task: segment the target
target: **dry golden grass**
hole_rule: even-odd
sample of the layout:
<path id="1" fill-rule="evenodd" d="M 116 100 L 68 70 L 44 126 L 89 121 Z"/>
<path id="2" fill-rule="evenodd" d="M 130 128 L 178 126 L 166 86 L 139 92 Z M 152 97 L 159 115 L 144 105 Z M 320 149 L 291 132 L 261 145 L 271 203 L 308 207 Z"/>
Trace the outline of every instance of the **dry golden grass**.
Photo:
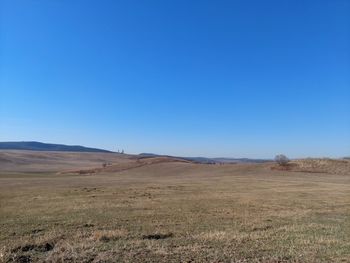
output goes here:
<path id="1" fill-rule="evenodd" d="M 350 159 L 335 159 L 323 158 L 315 159 L 309 158 L 305 159 L 294 160 L 285 165 L 281 165 L 275 164 L 271 166 L 271 170 L 289 171 L 309 173 L 324 173 L 331 174 L 346 175 L 350 175 Z"/>
<path id="2" fill-rule="evenodd" d="M 103 172 L 91 175 L 58 174 L 54 171 L 46 173 L 0 172 L 0 262 L 350 262 L 350 176 L 344 175 L 271 170 L 271 164 L 248 165 L 202 165 L 178 162 L 162 162 L 117 172 Z"/>
<path id="3" fill-rule="evenodd" d="M 305 159 L 297 160 L 293 163 L 296 163 L 297 167 L 298 170 L 308 172 L 320 172 L 334 174 L 350 175 L 350 160 L 345 159 L 341 160 L 330 159 L 326 158 L 323 158 L 319 159 Z"/>

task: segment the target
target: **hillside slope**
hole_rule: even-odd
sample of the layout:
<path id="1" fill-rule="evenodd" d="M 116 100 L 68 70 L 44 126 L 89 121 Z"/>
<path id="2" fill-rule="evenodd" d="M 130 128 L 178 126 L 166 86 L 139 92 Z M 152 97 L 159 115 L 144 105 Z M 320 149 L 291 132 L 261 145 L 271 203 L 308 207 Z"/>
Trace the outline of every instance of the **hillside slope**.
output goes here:
<path id="1" fill-rule="evenodd" d="M 86 169 L 98 167 L 102 167 L 102 163 L 111 163 L 116 164 L 131 161 L 132 156 L 125 154 L 98 152 L 81 152 L 49 151 L 39 151 L 17 150 L 0 150 L 0 172 L 6 171 L 11 172 L 16 172 L 20 171 L 33 172 L 62 171 L 72 169 Z"/>

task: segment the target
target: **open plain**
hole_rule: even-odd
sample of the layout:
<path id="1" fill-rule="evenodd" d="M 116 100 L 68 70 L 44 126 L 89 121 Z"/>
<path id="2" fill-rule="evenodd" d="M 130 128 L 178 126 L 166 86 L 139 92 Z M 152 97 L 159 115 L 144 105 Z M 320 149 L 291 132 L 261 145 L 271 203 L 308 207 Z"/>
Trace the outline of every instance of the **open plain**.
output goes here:
<path id="1" fill-rule="evenodd" d="M 74 153 L 11 151 L 0 151 L 0 262 L 350 262 L 350 183 L 349 162 L 342 163 L 345 170 L 338 172 L 316 170 L 312 172 L 309 164 L 306 171 L 273 169 L 274 163 L 250 164 L 234 164 L 214 165 L 193 163 L 173 158 L 153 158 L 139 159 L 134 156 L 104 153 Z M 108 162 L 106 168 L 101 165 Z"/>

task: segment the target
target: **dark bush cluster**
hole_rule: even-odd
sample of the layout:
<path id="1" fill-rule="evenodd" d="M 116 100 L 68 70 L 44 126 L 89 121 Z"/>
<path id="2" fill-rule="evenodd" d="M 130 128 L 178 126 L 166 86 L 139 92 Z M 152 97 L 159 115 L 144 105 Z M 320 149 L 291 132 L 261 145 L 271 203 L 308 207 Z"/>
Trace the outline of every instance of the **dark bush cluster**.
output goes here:
<path id="1" fill-rule="evenodd" d="M 286 166 L 288 164 L 289 160 L 285 155 L 281 154 L 277 155 L 276 154 L 275 161 L 281 166 Z"/>

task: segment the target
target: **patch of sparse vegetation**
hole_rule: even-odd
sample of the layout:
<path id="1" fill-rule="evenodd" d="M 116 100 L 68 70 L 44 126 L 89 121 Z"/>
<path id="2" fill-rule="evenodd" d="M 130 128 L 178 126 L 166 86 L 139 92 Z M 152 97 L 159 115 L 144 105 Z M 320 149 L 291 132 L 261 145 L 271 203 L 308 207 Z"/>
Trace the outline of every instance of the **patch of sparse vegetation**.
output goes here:
<path id="1" fill-rule="evenodd" d="M 155 233 L 157 234 L 153 234 L 143 235 L 142 238 L 144 239 L 153 240 L 151 239 L 156 240 L 164 239 L 168 238 L 173 237 L 173 233 L 165 233 L 167 234 Z"/>

